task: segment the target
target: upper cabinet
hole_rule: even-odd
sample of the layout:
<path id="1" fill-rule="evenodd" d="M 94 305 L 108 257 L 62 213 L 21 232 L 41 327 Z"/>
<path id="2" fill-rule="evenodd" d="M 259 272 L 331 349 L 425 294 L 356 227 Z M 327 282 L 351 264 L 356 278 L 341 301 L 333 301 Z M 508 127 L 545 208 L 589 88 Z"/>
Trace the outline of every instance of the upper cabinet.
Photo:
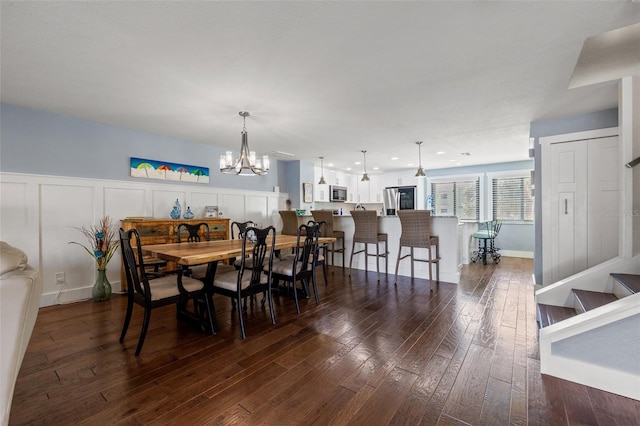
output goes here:
<path id="1" fill-rule="evenodd" d="M 328 202 L 330 201 L 329 190 L 329 185 L 325 184 L 317 184 L 315 185 L 314 186 L 314 201 L 317 202 Z"/>
<path id="2" fill-rule="evenodd" d="M 382 203 L 382 191 L 384 183 L 382 175 L 369 175 L 370 180 L 365 182 L 361 181 L 361 177 L 357 175 L 357 195 L 356 202 L 361 203 Z"/>
<path id="3" fill-rule="evenodd" d="M 327 170 L 324 171 L 325 180 L 328 184 L 318 184 L 322 175 L 322 171 L 320 167 L 314 167 L 314 202 L 330 202 L 329 187 L 330 181 L 327 174 Z"/>

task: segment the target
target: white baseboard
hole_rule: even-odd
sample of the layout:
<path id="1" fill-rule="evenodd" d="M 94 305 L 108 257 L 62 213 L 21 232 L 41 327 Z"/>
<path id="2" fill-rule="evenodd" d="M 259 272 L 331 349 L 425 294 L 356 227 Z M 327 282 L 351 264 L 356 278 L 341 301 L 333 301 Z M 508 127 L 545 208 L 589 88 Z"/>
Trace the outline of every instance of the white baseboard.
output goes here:
<path id="1" fill-rule="evenodd" d="M 533 259 L 533 252 L 525 251 L 502 250 L 501 250 L 498 252 L 504 257 L 511 257 L 524 258 Z"/>
<path id="2" fill-rule="evenodd" d="M 53 306 L 55 305 L 66 304 L 90 300 L 92 296 L 92 286 L 63 290 L 56 292 L 43 293 L 41 296 L 40 307 Z M 112 294 L 121 294 L 119 281 L 117 284 L 112 283 Z"/>

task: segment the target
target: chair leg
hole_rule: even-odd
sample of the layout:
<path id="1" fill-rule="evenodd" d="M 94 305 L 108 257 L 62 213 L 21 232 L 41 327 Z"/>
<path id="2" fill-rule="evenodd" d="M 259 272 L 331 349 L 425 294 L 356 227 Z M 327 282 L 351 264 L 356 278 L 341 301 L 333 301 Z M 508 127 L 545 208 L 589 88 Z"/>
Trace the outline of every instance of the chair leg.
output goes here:
<path id="1" fill-rule="evenodd" d="M 133 299 L 132 297 L 128 297 L 127 305 L 127 309 L 124 322 L 123 327 L 119 341 L 122 343 L 124 341 L 127 330 L 131 319 L 133 307 Z"/>
<path id="2" fill-rule="evenodd" d="M 439 244 L 437 244 L 435 245 L 436 249 L 436 260 L 437 258 L 436 265 L 436 282 L 440 283 L 439 276 L 439 263 L 440 259 L 439 250 Z"/>
<path id="3" fill-rule="evenodd" d="M 146 335 L 150 321 L 151 308 L 145 307 L 143 320 L 141 332 L 135 354 L 137 356 L 140 354 Z"/>
<path id="4" fill-rule="evenodd" d="M 330 250 L 332 254 L 331 261 L 331 265 L 334 266 L 335 266 L 335 242 L 333 243 L 331 243 L 331 248 Z M 325 249 L 325 262 L 327 262 L 328 261 L 327 256 L 327 252 Z M 324 246 L 327 248 L 328 248 L 328 246 Z"/>
<path id="5" fill-rule="evenodd" d="M 399 244 L 398 254 L 396 263 L 395 272 L 394 285 L 397 285 L 397 279 L 399 267 L 399 262 L 400 262 L 402 246 L 400 245 Z"/>
<path id="6" fill-rule="evenodd" d="M 414 247 L 410 247 L 410 251 L 411 275 L 412 281 L 414 278 Z"/>
<path id="7" fill-rule="evenodd" d="M 268 295 L 265 296 L 268 297 L 268 303 L 271 317 L 272 323 L 272 324 L 276 324 L 275 317 L 273 304 L 273 300 L 271 288 L 269 288 L 268 291 Z"/>
<path id="8" fill-rule="evenodd" d="M 316 282 L 316 277 L 315 272 L 312 276 L 312 284 L 315 297 L 316 304 L 318 305 L 319 303 L 319 299 L 317 287 Z M 325 279 L 326 281 L 326 277 L 325 275 Z"/>
<path id="9" fill-rule="evenodd" d="M 298 314 L 301 312 L 298 298 L 298 294 L 296 286 L 296 281 L 294 277 L 294 280 L 292 284 L 293 291 L 296 308 Z"/>
<path id="10" fill-rule="evenodd" d="M 244 325 L 243 316 L 243 311 L 242 304 L 239 296 L 238 299 L 236 303 L 236 309 L 238 314 L 240 327 L 241 327 L 241 333 L 242 339 L 246 339 L 246 334 Z"/>
<path id="11" fill-rule="evenodd" d="M 355 241 L 353 241 L 352 244 L 352 249 L 350 257 L 349 275 L 350 276 L 351 276 L 352 264 L 354 254 L 355 250 Z"/>
<path id="12" fill-rule="evenodd" d="M 369 244 L 368 243 L 364 243 L 364 248 L 365 258 L 364 256 L 365 264 L 365 271 L 367 274 L 368 276 L 368 256 L 369 258 L 368 249 Z"/>
<path id="13" fill-rule="evenodd" d="M 432 256 L 431 247 L 428 247 L 428 258 L 429 276 L 430 285 L 432 281 L 432 265 L 433 267 L 432 260 Z"/>
<path id="14" fill-rule="evenodd" d="M 379 251 L 379 242 L 376 242 L 376 263 L 377 279 L 378 283 L 380 281 L 379 260 L 380 256 Z"/>
<path id="15" fill-rule="evenodd" d="M 327 273 L 326 256 L 325 259 L 325 263 L 323 263 L 322 268 L 325 285 L 328 285 L 327 277 Z"/>
<path id="16" fill-rule="evenodd" d="M 384 248 L 385 266 L 385 275 L 388 274 L 388 253 L 389 255 L 388 248 L 388 241 L 386 240 L 384 240 Z"/>

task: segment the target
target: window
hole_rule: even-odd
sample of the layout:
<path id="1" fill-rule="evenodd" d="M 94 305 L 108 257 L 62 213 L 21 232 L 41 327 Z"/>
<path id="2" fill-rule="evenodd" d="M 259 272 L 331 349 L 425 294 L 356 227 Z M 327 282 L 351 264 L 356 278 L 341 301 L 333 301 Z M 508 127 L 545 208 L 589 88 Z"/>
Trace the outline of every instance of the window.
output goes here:
<path id="1" fill-rule="evenodd" d="M 457 216 L 459 220 L 479 221 L 479 177 L 465 179 L 435 182 L 431 182 L 431 208 L 433 216 Z"/>
<path id="2" fill-rule="evenodd" d="M 533 205 L 533 198 L 531 195 L 531 185 L 530 176 L 498 177 L 492 179 L 492 190 L 493 220 L 499 219 L 510 222 L 532 222 L 534 218 Z"/>

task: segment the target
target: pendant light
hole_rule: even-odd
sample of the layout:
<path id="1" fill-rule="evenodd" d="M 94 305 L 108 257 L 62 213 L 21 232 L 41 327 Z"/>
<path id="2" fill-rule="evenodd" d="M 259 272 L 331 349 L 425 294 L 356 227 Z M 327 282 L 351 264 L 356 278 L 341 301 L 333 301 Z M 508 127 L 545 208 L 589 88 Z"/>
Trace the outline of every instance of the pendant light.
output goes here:
<path id="1" fill-rule="evenodd" d="M 319 185 L 323 185 L 326 184 L 325 178 L 324 177 L 323 162 L 324 156 L 323 158 L 322 156 L 318 158 L 321 160 L 321 177 L 318 183 Z"/>
<path id="2" fill-rule="evenodd" d="M 361 179 L 361 181 L 368 181 L 370 180 L 367 173 L 366 166 L 366 150 L 362 150 L 361 152 L 363 153 L 363 157 L 364 173 Z"/>
<path id="3" fill-rule="evenodd" d="M 426 177 L 426 175 L 422 167 L 421 162 L 421 146 L 423 142 L 421 141 L 417 141 L 416 144 L 418 145 L 419 149 L 419 167 L 416 174 L 415 173 L 415 177 Z"/>
<path id="4" fill-rule="evenodd" d="M 256 158 L 255 151 L 249 151 L 248 142 L 248 136 L 246 128 L 246 117 L 250 115 L 247 111 L 240 111 L 239 115 L 243 117 L 242 141 L 238 158 L 234 160 L 232 151 L 228 151 L 223 155 L 220 156 L 220 171 L 226 174 L 231 174 L 243 176 L 255 176 L 264 175 L 268 173 L 270 165 L 268 156 L 264 155 L 261 160 Z"/>

